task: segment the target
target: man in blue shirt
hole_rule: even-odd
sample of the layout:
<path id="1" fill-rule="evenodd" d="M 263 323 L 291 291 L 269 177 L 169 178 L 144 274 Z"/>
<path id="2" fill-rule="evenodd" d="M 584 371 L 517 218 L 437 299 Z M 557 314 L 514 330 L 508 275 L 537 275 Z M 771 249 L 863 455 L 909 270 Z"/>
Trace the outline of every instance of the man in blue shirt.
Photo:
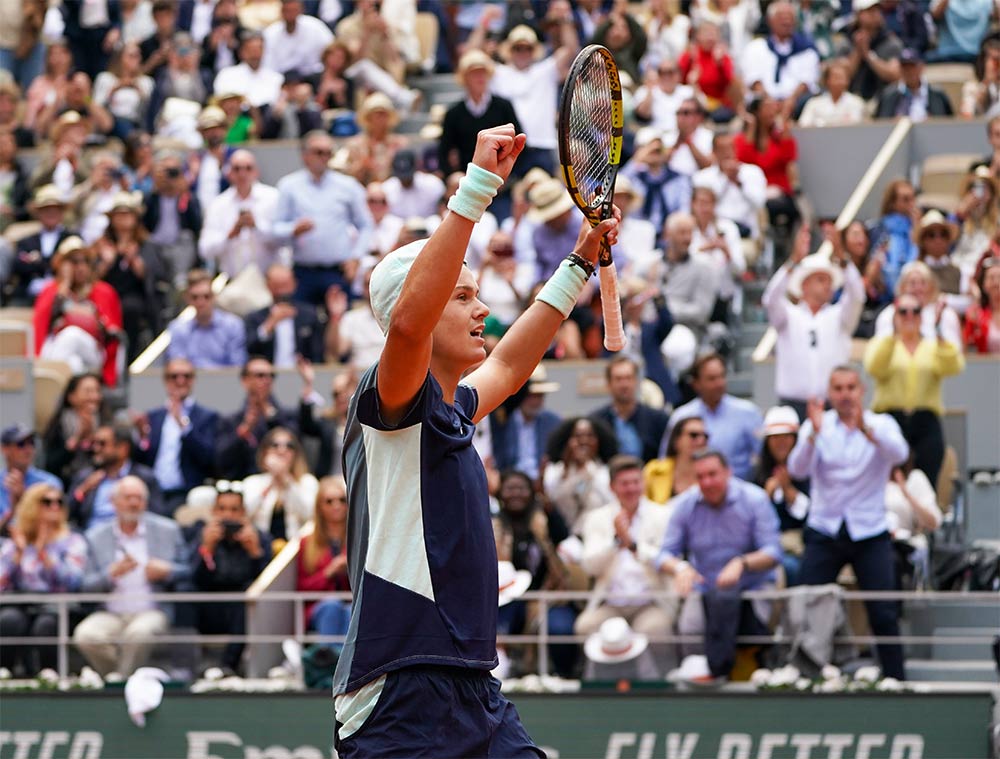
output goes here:
<path id="1" fill-rule="evenodd" d="M 334 676 L 336 750 L 342 759 L 376 756 L 479 757 L 542 757 L 489 671 L 496 666 L 496 633 L 499 581 L 485 470 L 472 444 L 476 424 L 526 382 L 592 274 L 603 235 L 615 243 L 619 214 L 592 229 L 583 224 L 574 250 L 487 358 L 482 335 L 489 309 L 479 300 L 476 278 L 462 262 L 474 226 L 510 172 L 527 139 L 509 124 L 479 132 L 474 158 L 439 227 L 429 239 L 415 242 L 389 253 L 372 272 L 370 288 L 372 310 L 387 339 L 378 362 L 361 379 L 349 409 L 344 456 L 349 501 L 347 550 L 353 599 L 349 632 Z"/>
<path id="2" fill-rule="evenodd" d="M 736 635 L 741 631 L 749 634 L 766 631 L 764 624 L 771 613 L 766 601 L 740 602 L 739 593 L 774 584 L 774 568 L 781 558 L 779 522 L 765 490 L 732 475 L 725 456 L 715 449 L 697 452 L 693 458 L 698 487 L 687 490 L 674 500 L 674 508 L 657 562 L 658 569 L 674 577 L 676 591 L 685 599 L 678 622 L 678 630 L 681 635 L 708 635 L 704 647 L 713 676 L 727 676 L 734 659 Z M 685 654 L 697 654 L 703 647 L 684 645 Z"/>
<path id="3" fill-rule="evenodd" d="M 627 356 L 617 355 L 606 364 L 605 372 L 611 403 L 596 410 L 592 415 L 613 429 L 617 437 L 619 453 L 635 456 L 646 462 L 657 457 L 657 450 L 666 428 L 668 417 L 664 411 L 639 402 L 639 367 L 633 359 Z"/>
<path id="4" fill-rule="evenodd" d="M 814 399 L 808 403 L 808 419 L 799 430 L 798 440 L 787 461 L 788 472 L 793 478 L 810 479 L 810 510 L 803 536 L 805 545 L 800 574 L 801 585 L 819 585 L 834 582 L 843 566 L 850 562 L 862 591 L 890 591 L 895 589 L 894 556 L 886 517 L 885 490 L 892 468 L 905 462 L 910 451 L 896 421 L 889 415 L 863 410 L 864 387 L 859 372 L 851 366 L 838 366 L 831 374 L 827 396 L 833 408 L 824 413 L 822 400 Z M 866 606 L 870 626 L 875 636 L 899 636 L 896 601 L 867 601 Z M 905 678 L 903 652 L 900 644 L 879 644 L 877 648 L 883 675 L 901 679 Z"/>
<path id="5" fill-rule="evenodd" d="M 330 135 L 321 131 L 310 131 L 302 139 L 302 159 L 305 167 L 282 178 L 277 185 L 279 196 L 275 221 L 272 229 L 277 242 L 292 245 L 295 277 L 297 281 L 296 299 L 317 306 L 324 304 L 327 290 L 334 285 L 349 294 L 359 260 L 370 251 L 370 238 L 374 231 L 374 223 L 367 209 L 365 188 L 351 176 L 330 170 L 328 164 L 333 155 L 334 143 Z M 350 227 L 357 231 L 356 239 L 351 241 Z"/>
<path id="6" fill-rule="evenodd" d="M 697 359 L 690 370 L 693 388 L 698 397 L 674 410 L 660 445 L 660 457 L 664 457 L 671 430 L 677 422 L 688 417 L 697 416 L 703 420 L 707 430 L 712 448 L 724 454 L 735 476 L 748 481 L 752 477 L 753 459 L 759 454 L 761 443 L 758 433 L 763 424 L 763 418 L 758 408 L 751 402 L 727 394 L 726 366 L 722 357 L 713 352 Z"/>
<path id="7" fill-rule="evenodd" d="M 188 305 L 194 310 L 194 318 L 177 317 L 168 326 L 169 344 L 166 350 L 166 359 L 187 358 L 196 368 L 212 368 L 242 366 L 247 359 L 245 327 L 240 318 L 216 307 L 211 275 L 207 271 L 195 269 L 188 273 L 185 294 Z"/>
<path id="8" fill-rule="evenodd" d="M 58 477 L 46 471 L 31 466 L 36 452 L 36 442 L 34 432 L 22 423 L 6 427 L 0 434 L 0 448 L 6 467 L 0 471 L 0 533 L 14 515 L 14 510 L 25 490 L 35 484 L 46 483 L 62 490 L 62 485 Z"/>

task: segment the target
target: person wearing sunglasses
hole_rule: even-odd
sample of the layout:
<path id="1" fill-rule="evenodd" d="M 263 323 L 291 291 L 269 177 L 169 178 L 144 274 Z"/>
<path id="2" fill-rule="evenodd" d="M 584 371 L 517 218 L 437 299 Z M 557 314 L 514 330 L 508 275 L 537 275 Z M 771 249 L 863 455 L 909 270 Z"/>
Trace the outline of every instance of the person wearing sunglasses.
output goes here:
<path id="1" fill-rule="evenodd" d="M 686 490 L 697 482 L 694 472 L 694 454 L 708 445 L 710 436 L 701 417 L 693 416 L 679 420 L 674 426 L 668 437 L 665 456 L 650 461 L 643 467 L 643 478 L 646 497 L 656 503 L 665 504 L 672 498 Z"/>
<path id="2" fill-rule="evenodd" d="M 37 451 L 35 433 L 24 424 L 15 424 L 4 428 L 0 436 L 0 449 L 5 465 L 0 471 L 0 535 L 5 534 L 7 526 L 15 515 L 15 506 L 28 489 L 37 484 L 47 484 L 61 489 L 62 486 L 58 476 L 32 465 Z"/>
<path id="3" fill-rule="evenodd" d="M 87 543 L 83 535 L 70 531 L 61 486 L 42 481 L 27 488 L 17 504 L 16 515 L 10 526 L 10 539 L 0 544 L 0 593 L 71 593 L 80 590 L 87 560 Z M 58 622 L 54 608 L 41 605 L 7 605 L 0 612 L 0 637 L 53 637 L 57 635 Z M 0 664 L 13 672 L 15 676 L 32 677 L 43 668 L 57 668 L 56 647 L 49 645 L 27 646 L 3 644 L 0 648 Z"/>
<path id="4" fill-rule="evenodd" d="M 966 315 L 966 325 L 963 337 L 965 345 L 981 354 L 1000 354 L 1000 258 L 990 257 L 983 262 L 975 279 L 979 294 L 978 299 L 969 309 Z"/>
<path id="5" fill-rule="evenodd" d="M 241 366 L 247 359 L 246 334 L 243 322 L 239 317 L 217 307 L 210 274 L 204 269 L 193 269 L 186 274 L 185 300 L 194 312 L 194 318 L 175 318 L 167 327 L 170 341 L 165 352 L 166 359 L 185 358 L 199 368 L 215 368 Z"/>
<path id="6" fill-rule="evenodd" d="M 311 474 L 300 442 L 290 430 L 279 426 L 266 433 L 256 451 L 256 462 L 260 473 L 251 475 L 243 481 L 244 497 L 247 513 L 259 529 L 268 533 L 275 540 L 275 550 L 279 551 L 287 541 L 296 539 L 312 513 L 318 487 L 317 479 Z"/>
<path id="7" fill-rule="evenodd" d="M 921 304 L 914 295 L 900 295 L 896 301 L 893 321 L 895 333 L 874 338 L 867 344 L 864 361 L 865 369 L 875 380 L 875 392 L 871 408 L 878 413 L 888 413 L 897 421 L 914 455 L 914 467 L 924 472 L 932 484 L 936 483 L 945 451 L 945 444 L 941 418 L 944 410 L 941 383 L 944 378 L 964 371 L 965 362 L 960 347 L 943 337 L 939 329 L 935 339 L 924 337 L 921 330 Z M 939 326 L 944 303 L 940 302 L 937 310 Z"/>

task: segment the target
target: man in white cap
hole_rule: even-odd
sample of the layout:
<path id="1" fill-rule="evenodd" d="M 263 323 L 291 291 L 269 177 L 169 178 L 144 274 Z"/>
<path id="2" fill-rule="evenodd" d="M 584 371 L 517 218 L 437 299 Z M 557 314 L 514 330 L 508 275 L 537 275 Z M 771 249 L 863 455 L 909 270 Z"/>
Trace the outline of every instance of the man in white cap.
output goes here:
<path id="1" fill-rule="evenodd" d="M 808 400 L 825 397 L 829 378 L 833 367 L 846 362 L 850 354 L 850 340 L 858 321 L 865 298 L 864 284 L 860 274 L 852 262 L 846 258 L 835 261 L 819 254 L 807 256 L 810 232 L 804 225 L 796 237 L 790 259 L 775 272 L 762 297 L 772 327 L 777 331 L 775 388 L 781 404 L 793 407 L 801 420 L 805 418 Z M 834 293 L 842 284 L 844 289 L 837 303 L 830 303 Z M 799 299 L 797 303 L 790 302 L 788 293 Z"/>
<path id="2" fill-rule="evenodd" d="M 372 272 L 371 289 L 372 311 L 387 337 L 379 361 L 363 375 L 351 404 L 345 438 L 344 460 L 349 502 L 348 548 L 354 601 L 350 628 L 334 679 L 337 753 L 342 758 L 395 755 L 454 756 L 545 756 L 533 743 L 489 672 L 496 666 L 497 561 L 485 472 L 472 442 L 476 425 L 527 380 L 593 272 L 603 235 L 615 241 L 618 219 L 609 219 L 592 229 L 582 224 L 576 247 L 487 358 L 482 335 L 488 308 L 479 301 L 475 277 L 462 263 L 472 230 L 511 171 L 527 140 L 508 125 L 480 132 L 474 158 L 441 223 L 429 239 L 414 242 L 389 254 Z"/>

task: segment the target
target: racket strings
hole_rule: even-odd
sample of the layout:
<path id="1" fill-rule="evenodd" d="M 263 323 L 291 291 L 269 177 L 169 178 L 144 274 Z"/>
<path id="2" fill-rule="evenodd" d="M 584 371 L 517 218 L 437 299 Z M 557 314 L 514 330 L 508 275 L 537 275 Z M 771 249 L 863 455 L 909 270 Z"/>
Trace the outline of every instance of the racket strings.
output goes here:
<path id="1" fill-rule="evenodd" d="M 599 53 L 593 53 L 580 70 L 573 88 L 569 112 L 570 129 L 569 152 L 579 192 L 587 205 L 592 207 L 601 204 L 608 189 L 606 185 L 611 172 L 609 168 L 613 129 L 612 116 L 612 95 L 610 81 L 603 58 Z"/>

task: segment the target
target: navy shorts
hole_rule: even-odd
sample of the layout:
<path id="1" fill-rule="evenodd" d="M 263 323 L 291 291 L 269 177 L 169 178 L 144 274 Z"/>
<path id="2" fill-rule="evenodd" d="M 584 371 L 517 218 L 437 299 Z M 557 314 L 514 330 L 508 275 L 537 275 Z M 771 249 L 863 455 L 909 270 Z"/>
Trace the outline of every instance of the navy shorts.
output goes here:
<path id="1" fill-rule="evenodd" d="M 522 725 L 515 707 L 500 693 L 500 682 L 485 671 L 449 667 L 417 666 L 389 672 L 375 708 L 359 729 L 342 742 L 339 738 L 339 724 L 334 738 L 339 759 L 358 759 L 432 757 L 436 759 L 537 758 L 545 759 L 545 753 L 535 746 Z"/>

